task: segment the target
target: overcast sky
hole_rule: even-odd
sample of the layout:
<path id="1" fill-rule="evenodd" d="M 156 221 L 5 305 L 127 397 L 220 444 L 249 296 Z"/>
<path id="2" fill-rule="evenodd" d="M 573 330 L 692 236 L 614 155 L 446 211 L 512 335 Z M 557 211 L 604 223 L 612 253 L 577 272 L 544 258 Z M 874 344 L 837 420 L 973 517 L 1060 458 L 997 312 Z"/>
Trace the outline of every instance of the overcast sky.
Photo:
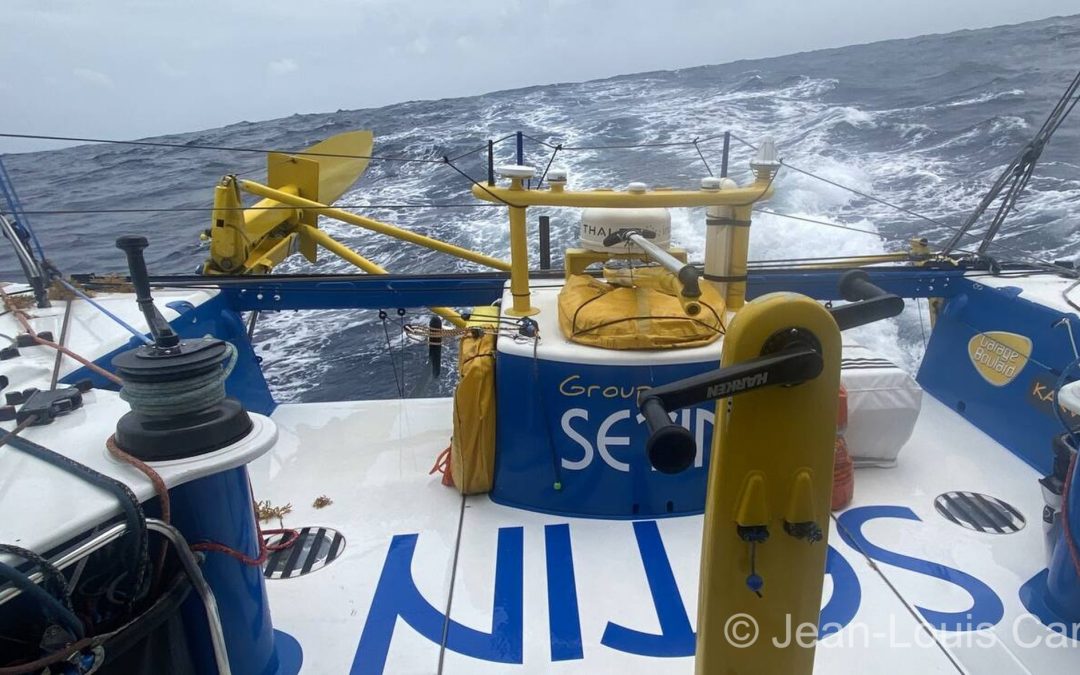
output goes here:
<path id="1" fill-rule="evenodd" d="M 1076 0 L 564 0 L 0 0 L 0 132 L 130 139 L 280 117 L 294 113 L 373 107 L 411 99 L 462 96 L 515 87 L 733 61 L 886 39 L 1013 23 L 1078 12 Z M 58 147 L 61 143 L 0 139 L 0 153 Z"/>

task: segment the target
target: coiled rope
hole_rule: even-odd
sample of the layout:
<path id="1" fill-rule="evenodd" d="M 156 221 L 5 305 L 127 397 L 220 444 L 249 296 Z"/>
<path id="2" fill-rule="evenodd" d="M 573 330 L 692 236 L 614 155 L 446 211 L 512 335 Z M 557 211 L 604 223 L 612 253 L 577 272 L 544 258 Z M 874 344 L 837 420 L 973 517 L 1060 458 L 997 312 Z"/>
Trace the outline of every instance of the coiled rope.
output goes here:
<path id="1" fill-rule="evenodd" d="M 126 379 L 120 392 L 120 397 L 129 403 L 133 411 L 148 416 L 171 416 L 200 411 L 221 401 L 226 397 L 225 381 L 234 369 L 237 359 L 237 347 L 225 341 L 226 352 L 223 360 L 225 364 L 223 368 L 212 368 L 207 372 L 185 379 L 161 382 L 142 382 Z"/>

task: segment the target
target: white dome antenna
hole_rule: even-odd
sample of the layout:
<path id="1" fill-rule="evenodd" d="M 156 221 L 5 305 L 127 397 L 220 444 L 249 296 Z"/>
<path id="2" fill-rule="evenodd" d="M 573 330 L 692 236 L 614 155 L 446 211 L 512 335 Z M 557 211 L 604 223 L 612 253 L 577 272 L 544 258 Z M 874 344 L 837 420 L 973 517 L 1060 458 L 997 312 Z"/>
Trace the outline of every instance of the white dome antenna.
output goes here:
<path id="1" fill-rule="evenodd" d="M 501 177 L 520 180 L 533 177 L 536 173 L 536 169 L 532 167 L 521 165 L 501 165 L 496 168 L 496 171 Z"/>

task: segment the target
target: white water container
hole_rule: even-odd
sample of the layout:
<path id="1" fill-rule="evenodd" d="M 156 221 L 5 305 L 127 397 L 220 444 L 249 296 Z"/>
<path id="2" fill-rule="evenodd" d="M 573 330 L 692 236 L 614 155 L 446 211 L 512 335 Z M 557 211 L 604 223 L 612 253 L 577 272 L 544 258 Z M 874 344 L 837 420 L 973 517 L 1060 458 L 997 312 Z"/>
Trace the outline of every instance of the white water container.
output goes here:
<path id="1" fill-rule="evenodd" d="M 582 211 L 580 236 L 581 246 L 592 251 L 618 253 L 633 252 L 641 252 L 638 246 L 632 244 L 622 243 L 609 247 L 604 246 L 604 239 L 611 234 L 623 229 L 633 229 L 653 232 L 655 236 L 651 242 L 666 250 L 670 244 L 671 218 L 669 211 L 663 208 L 587 208 Z"/>

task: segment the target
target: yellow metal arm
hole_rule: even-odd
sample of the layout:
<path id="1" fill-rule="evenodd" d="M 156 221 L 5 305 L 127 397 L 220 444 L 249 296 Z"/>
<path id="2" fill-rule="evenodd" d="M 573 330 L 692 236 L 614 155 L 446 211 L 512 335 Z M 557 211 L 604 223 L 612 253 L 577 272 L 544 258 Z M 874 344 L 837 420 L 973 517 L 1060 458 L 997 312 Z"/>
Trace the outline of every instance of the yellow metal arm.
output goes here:
<path id="1" fill-rule="evenodd" d="M 535 190 L 524 190 L 519 188 L 483 185 L 473 185 L 472 194 L 477 198 L 489 202 L 504 203 L 514 206 L 540 206 L 630 208 L 659 208 L 714 206 L 748 206 L 771 195 L 773 190 L 768 181 L 759 181 L 749 186 L 727 190 L 678 190 L 656 189 L 638 193 L 609 190 L 576 191 L 543 189 Z"/>
<path id="2" fill-rule="evenodd" d="M 355 252 L 334 239 L 324 232 L 308 225 L 301 225 L 302 236 L 309 237 L 316 243 L 368 273 L 380 275 L 389 274 L 386 269 Z M 466 323 L 459 313 L 449 308 L 441 307 L 431 307 L 430 309 L 436 314 L 451 322 L 457 327 L 465 327 Z"/>
<path id="3" fill-rule="evenodd" d="M 237 182 L 244 191 L 301 209 L 305 209 L 373 231 L 434 250 L 445 253 L 503 271 L 509 271 L 512 266 L 508 262 L 463 248 L 379 221 L 336 208 L 249 180 L 241 180 Z"/>

